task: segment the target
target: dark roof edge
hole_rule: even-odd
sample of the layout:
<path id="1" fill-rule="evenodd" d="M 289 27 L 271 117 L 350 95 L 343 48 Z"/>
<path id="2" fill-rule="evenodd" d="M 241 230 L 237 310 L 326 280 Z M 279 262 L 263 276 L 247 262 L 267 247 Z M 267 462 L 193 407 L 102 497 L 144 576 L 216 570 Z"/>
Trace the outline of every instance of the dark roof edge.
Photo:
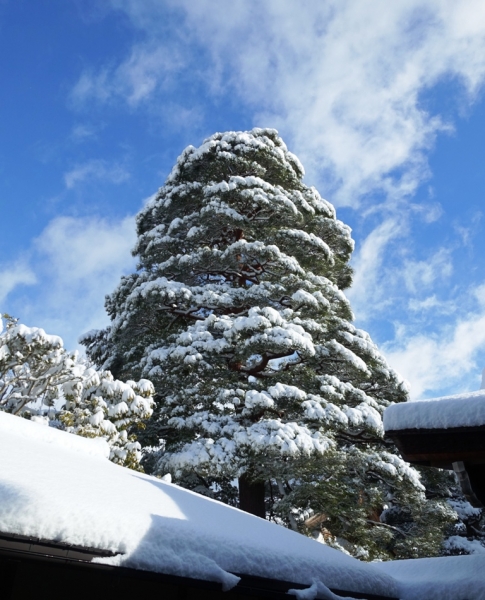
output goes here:
<path id="1" fill-rule="evenodd" d="M 93 558 L 109 557 L 117 555 L 110 551 L 78 546 L 15 534 L 0 534 L 0 558 L 19 560 L 41 560 L 59 564 L 65 563 L 79 567 L 106 571 L 115 570 L 118 576 L 134 577 L 140 579 L 156 579 L 165 583 L 206 589 L 221 590 L 221 583 L 124 567 L 95 563 L 91 562 Z M 233 573 L 241 579 L 233 591 L 246 595 L 273 598 L 283 597 L 290 598 L 287 594 L 289 589 L 303 590 L 309 587 L 309 585 L 237 573 Z M 399 600 L 387 596 L 342 590 L 330 589 L 337 596 L 354 598 L 358 600 Z"/>
<path id="2" fill-rule="evenodd" d="M 111 557 L 117 554 L 112 551 L 82 546 L 51 540 L 11 533 L 0 533 L 0 550 L 4 549 L 69 559 L 89 562 L 96 557 Z"/>
<path id="3" fill-rule="evenodd" d="M 406 435 L 435 433 L 438 434 L 461 433 L 468 433 L 472 432 L 481 433 L 485 433 L 485 425 L 472 425 L 470 426 L 461 426 L 445 428 L 424 427 L 420 427 L 397 429 L 385 429 L 385 437 L 389 436 L 390 437 L 397 436 L 402 434 Z"/>

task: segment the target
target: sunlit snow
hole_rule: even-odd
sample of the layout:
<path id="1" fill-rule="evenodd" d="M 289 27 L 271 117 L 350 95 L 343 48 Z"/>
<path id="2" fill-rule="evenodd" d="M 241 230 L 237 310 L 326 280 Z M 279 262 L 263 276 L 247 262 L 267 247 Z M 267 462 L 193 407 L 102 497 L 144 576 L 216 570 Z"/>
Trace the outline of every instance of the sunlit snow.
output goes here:
<path id="1" fill-rule="evenodd" d="M 386 430 L 421 429 L 446 429 L 456 427 L 468 427 L 485 425 L 485 389 L 482 390 L 427 400 L 408 402 L 394 405 L 387 408 L 384 413 L 384 426 Z"/>
<path id="2" fill-rule="evenodd" d="M 0 532 L 19 534 L 116 552 L 117 556 L 99 561 L 136 568 L 220 582 L 227 590 L 239 581 L 234 572 L 308 584 L 308 589 L 298 595 L 303 598 L 332 598 L 328 588 L 351 590 L 385 595 L 406 600 L 485 600 L 485 555 L 464 556 L 367 564 L 289 530 L 191 492 L 169 483 L 170 478 L 158 479 L 116 465 L 107 460 L 108 446 L 103 440 L 89 440 L 11 415 L 0 412 Z"/>
<path id="3" fill-rule="evenodd" d="M 297 582 L 310 585 L 316 578 L 328 587 L 373 592 L 396 597 L 397 588 L 391 577 L 338 551 L 277 525 L 183 489 L 166 481 L 123 468 L 107 460 L 101 447 L 105 442 L 88 440 L 7 414 L 0 412 L 0 532 L 19 534 L 112 551 L 120 554 L 112 559 L 98 559 L 113 564 L 220 582 L 228 589 L 239 581 L 232 573 L 242 573 Z"/>

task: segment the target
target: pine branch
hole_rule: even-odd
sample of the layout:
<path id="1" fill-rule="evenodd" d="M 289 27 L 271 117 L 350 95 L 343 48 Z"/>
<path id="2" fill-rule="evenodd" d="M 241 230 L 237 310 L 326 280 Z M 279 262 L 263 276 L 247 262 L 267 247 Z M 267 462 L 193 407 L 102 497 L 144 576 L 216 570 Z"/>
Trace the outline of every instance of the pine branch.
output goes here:
<path id="1" fill-rule="evenodd" d="M 387 528 L 397 532 L 398 533 L 404 537 L 411 537 L 411 536 L 403 531 L 399 528 L 385 523 L 379 522 L 369 519 L 365 519 L 365 521 L 375 526 L 378 526 Z"/>

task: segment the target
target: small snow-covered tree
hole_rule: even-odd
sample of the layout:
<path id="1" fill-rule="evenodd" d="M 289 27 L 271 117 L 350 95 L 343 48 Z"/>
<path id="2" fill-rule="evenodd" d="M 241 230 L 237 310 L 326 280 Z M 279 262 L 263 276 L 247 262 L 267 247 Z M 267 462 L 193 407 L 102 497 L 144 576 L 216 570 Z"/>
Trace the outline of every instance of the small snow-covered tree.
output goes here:
<path id="1" fill-rule="evenodd" d="M 19 416 L 31 417 L 43 416 L 66 431 L 88 437 L 103 437 L 110 444 L 110 460 L 132 468 L 139 468 L 140 446 L 131 431 L 152 415 L 154 386 L 146 380 L 122 382 L 114 379 L 109 371 L 99 371 L 89 366 L 74 353 L 66 352 L 61 337 L 46 334 L 43 329 L 18 324 L 15 319 L 7 318 L 5 330 L 0 332 L 0 409 Z"/>
<path id="2" fill-rule="evenodd" d="M 316 189 L 303 184 L 303 167 L 274 130 L 255 129 L 250 132 L 233 132 L 212 135 L 198 149 L 190 146 L 180 156 L 165 185 L 137 216 L 138 242 L 133 253 L 139 258 L 139 271 L 125 278 L 105 303 L 113 324 L 107 330 L 88 333 L 82 340 L 92 361 L 122 377 L 148 377 L 155 383 L 157 406 L 143 443 L 159 449 L 146 456 L 156 473 L 172 472 L 175 481 L 303 531 L 317 531 L 329 542 L 344 545 L 354 554 L 370 557 L 437 553 L 444 525 L 452 518 L 444 503 L 427 501 L 417 472 L 400 459 L 393 446 L 384 442 L 381 415 L 387 405 L 407 399 L 406 387 L 381 355 L 367 333 L 354 327 L 350 304 L 342 291 L 352 283 L 349 261 L 353 246 L 349 228 L 337 219 L 333 206 L 320 197 Z M 386 516 L 400 513 L 400 525 L 385 523 Z"/>

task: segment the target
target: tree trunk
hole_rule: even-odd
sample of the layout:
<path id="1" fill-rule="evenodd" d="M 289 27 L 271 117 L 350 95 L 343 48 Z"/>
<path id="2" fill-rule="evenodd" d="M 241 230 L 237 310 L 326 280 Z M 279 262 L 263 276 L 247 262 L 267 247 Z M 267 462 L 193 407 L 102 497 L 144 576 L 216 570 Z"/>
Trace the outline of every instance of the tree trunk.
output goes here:
<path id="1" fill-rule="evenodd" d="M 250 481 L 245 474 L 238 478 L 239 488 L 239 508 L 244 511 L 264 519 L 266 515 L 265 512 L 265 486 L 264 481 Z"/>

